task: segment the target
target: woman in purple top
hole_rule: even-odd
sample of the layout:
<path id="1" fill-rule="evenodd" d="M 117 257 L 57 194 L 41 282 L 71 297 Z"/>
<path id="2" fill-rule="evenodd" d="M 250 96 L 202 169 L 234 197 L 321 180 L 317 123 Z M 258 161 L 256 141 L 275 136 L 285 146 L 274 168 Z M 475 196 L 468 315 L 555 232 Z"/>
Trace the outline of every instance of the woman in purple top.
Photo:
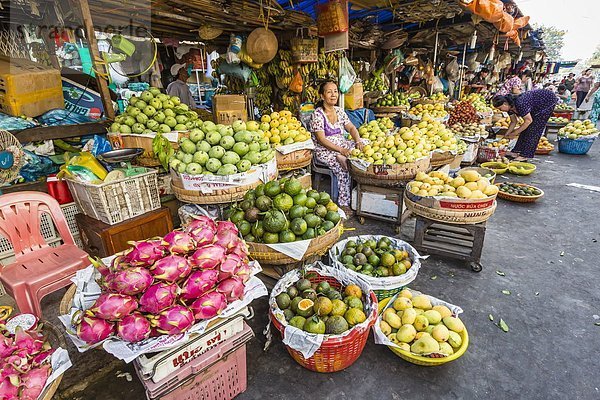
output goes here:
<path id="1" fill-rule="evenodd" d="M 343 109 L 336 106 L 339 98 L 339 92 L 336 83 L 328 81 L 321 84 L 319 88 L 319 93 L 322 99 L 312 116 L 311 129 L 316 139 L 315 157 L 322 163 L 326 164 L 332 170 L 338 181 L 339 192 L 338 203 L 348 214 L 350 202 L 351 179 L 347 170 L 347 157 L 355 146 L 362 148 L 363 146 L 357 129 L 350 121 Z M 344 137 L 345 129 L 350 133 L 354 141 L 349 140 Z"/>
<path id="2" fill-rule="evenodd" d="M 591 86 L 594 81 L 594 77 L 592 74 L 592 70 L 588 68 L 583 72 L 582 76 L 577 79 L 575 84 L 576 100 L 576 106 L 578 109 L 584 101 L 587 95 L 590 90 Z"/>
<path id="3" fill-rule="evenodd" d="M 519 136 L 511 155 L 517 161 L 523 161 L 528 158 L 533 158 L 539 141 L 545 130 L 546 125 L 553 112 L 555 106 L 558 102 L 558 98 L 552 91 L 545 89 L 528 91 L 518 96 L 510 95 L 493 97 L 493 106 L 505 112 L 509 112 L 511 116 L 511 122 L 505 137 L 510 139 Z M 517 120 L 516 116 L 522 117 L 525 121 L 519 128 L 515 129 Z"/>

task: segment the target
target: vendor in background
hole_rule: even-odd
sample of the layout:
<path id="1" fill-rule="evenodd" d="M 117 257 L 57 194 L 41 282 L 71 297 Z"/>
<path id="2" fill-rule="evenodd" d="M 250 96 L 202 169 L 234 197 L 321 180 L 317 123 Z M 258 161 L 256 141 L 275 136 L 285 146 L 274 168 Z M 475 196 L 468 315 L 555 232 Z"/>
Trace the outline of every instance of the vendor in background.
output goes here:
<path id="1" fill-rule="evenodd" d="M 516 75 L 506 80 L 496 94 L 497 95 L 502 95 L 504 96 L 508 94 L 512 94 L 516 95 L 522 93 L 523 78 L 527 77 L 531 78 L 531 71 L 528 70 L 520 72 Z"/>
<path id="2" fill-rule="evenodd" d="M 171 75 L 173 75 L 176 79 L 168 85 L 166 90 L 168 95 L 172 96 L 176 96 L 180 98 L 181 102 L 187 105 L 191 108 L 197 108 L 197 106 L 189 88 L 186 82 L 189 78 L 186 64 L 175 64 L 170 68 Z"/>
<path id="3" fill-rule="evenodd" d="M 567 86 L 563 84 L 559 84 L 557 90 L 557 95 L 560 101 L 566 104 L 570 102 L 572 94 L 571 93 L 566 87 Z"/>
<path id="4" fill-rule="evenodd" d="M 582 76 L 576 80 L 574 91 L 575 90 L 577 98 L 576 101 L 576 106 L 578 109 L 583 102 L 587 95 L 590 90 L 591 86 L 594 81 L 594 77 L 592 75 L 592 71 L 590 67 L 583 72 Z"/>
<path id="5" fill-rule="evenodd" d="M 315 150 L 315 155 L 318 161 L 328 166 L 333 172 L 338 182 L 339 194 L 337 202 L 347 214 L 351 214 L 350 206 L 351 192 L 351 181 L 347 166 L 347 158 L 356 145 L 361 150 L 363 146 L 358 130 L 350 121 L 343 108 L 337 106 L 339 95 L 337 84 L 331 81 L 321 83 L 318 92 L 322 98 L 312 116 L 311 129 L 317 142 Z M 349 140 L 344 137 L 345 130 L 349 132 L 354 141 Z"/>
<path id="6" fill-rule="evenodd" d="M 569 92 L 573 92 L 573 91 L 576 81 L 574 73 L 569 73 L 568 76 L 563 79 L 561 83 L 564 85 Z"/>
<path id="7" fill-rule="evenodd" d="M 545 130 L 546 125 L 554 110 L 554 108 L 558 101 L 556 94 L 549 90 L 543 89 L 539 90 L 533 90 L 516 96 L 511 94 L 504 96 L 498 96 L 494 97 L 492 102 L 494 107 L 510 114 L 511 122 L 505 135 L 505 138 L 511 139 L 518 136 L 517 142 L 511 153 L 507 154 L 507 158 L 513 158 L 517 161 L 524 161 L 529 158 L 533 158 L 539 141 Z M 523 117 L 524 122 L 520 127 L 515 129 L 517 121 L 517 116 Z"/>
<path id="8" fill-rule="evenodd" d="M 585 98 L 585 102 L 589 101 L 589 100 L 593 99 L 592 107 L 591 112 L 589 118 L 594 124 L 598 124 L 600 117 L 600 72 L 596 74 L 595 80 L 593 85 L 588 93 Z"/>
<path id="9" fill-rule="evenodd" d="M 471 92 L 480 92 L 485 89 L 487 88 L 487 84 L 486 80 L 489 74 L 489 69 L 488 69 L 484 67 L 478 72 L 470 83 Z"/>

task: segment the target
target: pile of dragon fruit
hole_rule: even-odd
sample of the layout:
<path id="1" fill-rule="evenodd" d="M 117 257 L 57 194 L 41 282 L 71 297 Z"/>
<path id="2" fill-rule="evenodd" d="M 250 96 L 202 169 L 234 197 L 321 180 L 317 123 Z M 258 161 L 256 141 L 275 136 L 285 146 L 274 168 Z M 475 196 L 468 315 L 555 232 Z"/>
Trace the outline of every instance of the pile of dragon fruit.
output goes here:
<path id="1" fill-rule="evenodd" d="M 14 335 L 7 331 L 2 321 L 0 321 L 0 380 L 0 399 L 7 400 L 19 399 L 24 400 L 36 400 L 41 393 L 51 372 L 51 357 L 54 350 L 40 331 L 40 326 L 36 326 L 27 331 L 17 326 Z"/>
<path id="2" fill-rule="evenodd" d="M 77 316 L 75 322 L 77 336 L 91 346 L 113 335 L 127 342 L 136 342 L 152 337 L 183 333 L 192 327 L 196 322 L 213 318 L 222 312 L 228 304 L 243 297 L 245 284 L 250 277 L 251 270 L 246 243 L 239 237 L 236 225 L 227 221 L 215 222 L 207 217 L 197 217 L 181 231 L 172 231 L 162 238 L 133 243 L 133 247 L 114 258 L 109 267 L 98 261 L 92 262 L 102 276 L 100 283 L 102 293 L 92 307 Z"/>

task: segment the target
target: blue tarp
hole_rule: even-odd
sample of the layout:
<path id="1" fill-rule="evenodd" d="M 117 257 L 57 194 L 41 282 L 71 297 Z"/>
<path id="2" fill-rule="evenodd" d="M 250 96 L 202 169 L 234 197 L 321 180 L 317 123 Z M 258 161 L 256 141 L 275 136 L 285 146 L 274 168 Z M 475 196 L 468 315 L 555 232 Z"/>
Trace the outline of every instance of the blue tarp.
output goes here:
<path id="1" fill-rule="evenodd" d="M 365 123 L 369 122 L 375 119 L 374 111 L 365 108 L 361 108 L 356 110 L 351 111 L 346 109 L 345 111 L 353 125 L 358 128 Z M 365 113 L 366 115 L 366 121 L 365 118 Z"/>

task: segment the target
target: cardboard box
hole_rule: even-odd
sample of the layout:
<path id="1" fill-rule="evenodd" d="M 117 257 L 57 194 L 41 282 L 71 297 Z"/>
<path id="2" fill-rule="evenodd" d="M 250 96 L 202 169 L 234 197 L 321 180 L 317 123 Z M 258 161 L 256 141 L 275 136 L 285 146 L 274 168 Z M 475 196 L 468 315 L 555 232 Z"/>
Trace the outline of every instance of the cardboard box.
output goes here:
<path id="1" fill-rule="evenodd" d="M 29 117 L 36 117 L 52 109 L 64 107 L 63 91 L 60 71 L 25 59 L 11 58 L 0 56 L 0 111 L 14 116 L 25 115 Z"/>
<path id="2" fill-rule="evenodd" d="M 349 91 L 344 95 L 344 104 L 346 109 L 353 110 L 359 109 L 364 107 L 363 96 L 364 92 L 363 91 L 363 87 L 362 83 L 354 83 L 351 87 Z"/>
<path id="3" fill-rule="evenodd" d="M 215 95 L 213 98 L 213 112 L 215 123 L 228 125 L 238 120 L 247 121 L 248 115 L 246 97 L 243 95 Z"/>

